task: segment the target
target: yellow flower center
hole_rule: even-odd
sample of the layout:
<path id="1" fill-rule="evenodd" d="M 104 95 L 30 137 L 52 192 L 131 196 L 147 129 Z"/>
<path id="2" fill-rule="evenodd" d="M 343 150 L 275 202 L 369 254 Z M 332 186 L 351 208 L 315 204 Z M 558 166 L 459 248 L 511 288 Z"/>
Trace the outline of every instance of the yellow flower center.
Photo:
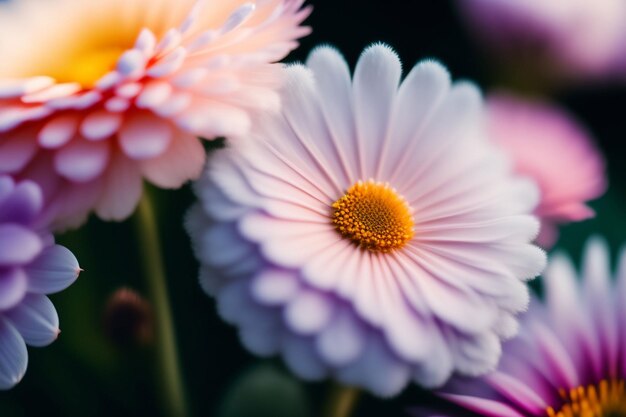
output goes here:
<path id="1" fill-rule="evenodd" d="M 371 181 L 358 182 L 349 188 L 345 194 L 332 204 L 332 222 L 336 230 L 343 237 L 350 240 L 359 247 L 374 252 L 387 252 L 401 248 L 414 236 L 414 222 L 408 204 L 396 191 L 387 184 Z"/>
<path id="2" fill-rule="evenodd" d="M 87 88 L 93 87 L 98 80 L 116 66 L 117 61 L 124 51 L 124 48 L 118 47 L 103 47 L 75 54 L 70 60 L 63 65 L 61 65 L 51 74 L 47 74 L 54 78 L 59 82 L 76 82 Z"/>
<path id="3" fill-rule="evenodd" d="M 562 389 L 560 393 L 564 403 L 559 410 L 555 410 L 551 407 L 546 408 L 546 417 L 626 417 L 626 399 L 625 384 L 624 380 L 602 380 L 598 385 L 581 386 L 567 391 Z"/>

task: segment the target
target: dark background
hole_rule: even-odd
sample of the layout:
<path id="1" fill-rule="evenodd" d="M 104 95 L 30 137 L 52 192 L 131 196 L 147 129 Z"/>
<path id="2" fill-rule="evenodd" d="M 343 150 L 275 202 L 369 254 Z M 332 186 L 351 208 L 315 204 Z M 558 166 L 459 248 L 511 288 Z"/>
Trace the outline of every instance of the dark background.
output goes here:
<path id="1" fill-rule="evenodd" d="M 133 218 L 123 223 L 104 223 L 92 218 L 85 228 L 59 237 L 59 241 L 74 252 L 85 270 L 75 285 L 52 298 L 59 312 L 62 334 L 54 344 L 44 349 L 31 348 L 29 369 L 23 381 L 13 390 L 0 393 L 0 416 L 161 416 L 153 347 L 118 348 L 104 336 L 102 322 L 104 308 L 108 298 L 116 289 L 126 285 L 145 295 Z M 279 361 L 259 361 L 240 348 L 234 329 L 217 318 L 213 302 L 197 286 L 197 264 L 192 256 L 188 239 L 183 229 L 182 218 L 194 199 L 188 187 L 176 192 L 149 189 L 156 201 L 184 377 L 192 410 L 195 416 L 243 417 L 254 416 L 282 417 L 317 416 L 330 384 L 304 384 L 291 378 Z M 382 1 L 308 0 L 316 8 L 307 22 L 315 30 L 286 61 L 304 60 L 311 49 L 320 44 L 332 44 L 341 49 L 352 68 L 363 48 L 375 41 L 383 41 L 397 49 L 407 71 L 413 64 L 426 57 L 437 58 L 447 65 L 454 77 L 474 80 L 485 90 L 507 87 L 493 82 L 493 70 L 486 56 L 469 35 L 456 12 L 453 1 L 429 0 L 388 0 Z M 551 98 L 569 109 L 592 131 L 608 160 L 610 187 L 606 195 L 591 205 L 599 212 L 596 219 L 564 227 L 558 247 L 566 249 L 578 260 L 586 236 L 596 233 L 606 236 L 615 254 L 626 236 L 625 185 L 626 90 L 622 84 L 564 89 Z M 397 398 L 385 402 L 365 394 L 360 399 L 354 416 L 403 416 L 407 407 L 433 400 L 413 385 Z"/>

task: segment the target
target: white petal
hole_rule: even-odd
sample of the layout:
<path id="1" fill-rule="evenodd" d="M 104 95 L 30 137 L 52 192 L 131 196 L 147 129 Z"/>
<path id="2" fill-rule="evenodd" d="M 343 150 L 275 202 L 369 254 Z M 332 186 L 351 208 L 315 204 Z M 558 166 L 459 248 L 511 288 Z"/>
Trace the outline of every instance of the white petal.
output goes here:
<path id="1" fill-rule="evenodd" d="M 358 138 L 360 150 L 363 154 L 366 172 L 370 175 L 376 175 L 378 162 L 382 154 L 384 157 L 383 145 L 388 142 L 387 138 L 391 111 L 396 95 L 401 75 L 401 64 L 397 55 L 390 47 L 380 44 L 375 44 L 364 51 L 358 61 L 354 76 L 354 96 L 353 100 Z"/>

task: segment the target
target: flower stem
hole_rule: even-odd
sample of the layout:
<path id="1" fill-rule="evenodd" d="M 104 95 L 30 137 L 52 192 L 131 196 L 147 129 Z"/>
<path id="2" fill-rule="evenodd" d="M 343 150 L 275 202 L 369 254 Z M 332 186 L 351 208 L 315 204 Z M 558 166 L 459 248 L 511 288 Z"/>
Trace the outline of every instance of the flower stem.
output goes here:
<path id="1" fill-rule="evenodd" d="M 155 311 L 157 342 L 157 352 L 159 364 L 159 375 L 165 409 L 169 417 L 183 417 L 188 415 L 177 351 L 175 333 L 168 294 L 165 269 L 162 257 L 157 225 L 154 210 L 146 189 L 139 204 L 137 220 L 137 227 L 142 255 L 143 269 L 148 288 L 150 298 L 153 304 Z"/>
<path id="2" fill-rule="evenodd" d="M 349 417 L 354 409 L 360 394 L 360 392 L 357 388 L 335 384 L 331 389 L 326 409 L 324 413 L 324 417 Z"/>

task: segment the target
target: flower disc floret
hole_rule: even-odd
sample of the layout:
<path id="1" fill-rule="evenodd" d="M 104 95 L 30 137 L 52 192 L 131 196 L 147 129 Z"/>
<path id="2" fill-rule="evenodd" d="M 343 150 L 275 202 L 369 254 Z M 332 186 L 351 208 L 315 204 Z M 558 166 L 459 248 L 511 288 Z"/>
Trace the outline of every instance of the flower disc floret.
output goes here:
<path id="1" fill-rule="evenodd" d="M 387 184 L 370 181 L 364 182 L 360 181 L 350 187 L 344 195 L 332 204 L 332 222 L 337 231 L 345 238 L 351 241 L 359 247 L 374 252 L 386 252 L 403 247 L 414 235 L 413 229 L 414 225 L 410 210 L 405 200 Z"/>
<path id="2" fill-rule="evenodd" d="M 621 417 L 626 416 L 626 400 L 625 381 L 622 379 L 613 379 L 607 380 L 605 379 L 596 384 L 567 389 L 560 389 L 560 395 L 565 403 L 556 410 L 551 406 L 546 409 L 547 417 Z"/>

